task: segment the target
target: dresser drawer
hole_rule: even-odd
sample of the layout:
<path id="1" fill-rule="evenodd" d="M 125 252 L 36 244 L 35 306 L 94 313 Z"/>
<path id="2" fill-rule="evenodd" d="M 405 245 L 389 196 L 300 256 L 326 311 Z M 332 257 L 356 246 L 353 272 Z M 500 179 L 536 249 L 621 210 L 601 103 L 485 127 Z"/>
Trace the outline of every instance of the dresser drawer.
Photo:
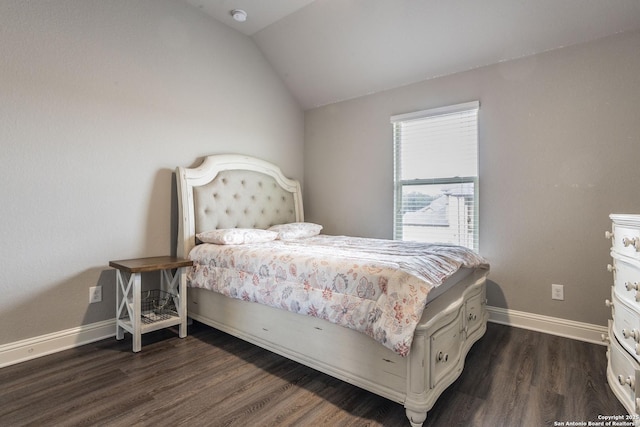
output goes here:
<path id="1" fill-rule="evenodd" d="M 636 360 L 640 361 L 640 317 L 636 311 L 620 300 L 614 291 L 613 298 L 613 333 L 620 343 Z"/>
<path id="2" fill-rule="evenodd" d="M 615 291 L 618 297 L 630 306 L 635 309 L 640 313 L 640 262 L 631 259 L 627 260 L 616 258 L 618 259 L 614 259 L 614 277 Z"/>
<path id="3" fill-rule="evenodd" d="M 631 414 L 636 413 L 636 387 L 640 387 L 639 381 L 640 379 L 640 365 L 632 358 L 628 354 L 617 341 L 615 337 L 611 337 L 609 352 L 609 366 L 607 376 L 610 386 L 623 405 Z"/>
<path id="4" fill-rule="evenodd" d="M 640 229 L 636 227 L 631 227 L 627 225 L 619 225 L 614 222 L 613 229 L 613 236 L 612 240 L 613 244 L 612 250 L 617 253 L 640 260 Z"/>

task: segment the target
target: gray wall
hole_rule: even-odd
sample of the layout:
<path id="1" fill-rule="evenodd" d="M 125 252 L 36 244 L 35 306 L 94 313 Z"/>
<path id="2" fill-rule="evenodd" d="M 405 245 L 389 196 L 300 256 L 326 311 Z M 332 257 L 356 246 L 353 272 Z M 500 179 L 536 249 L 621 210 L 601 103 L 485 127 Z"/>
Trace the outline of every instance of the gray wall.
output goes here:
<path id="1" fill-rule="evenodd" d="M 388 118 L 392 115 L 474 100 L 480 100 L 480 251 L 492 264 L 488 293 L 489 305 L 605 326 L 610 312 L 602 303 L 609 294 L 613 276 L 604 269 L 609 260 L 609 243 L 604 237 L 604 231 L 610 228 L 608 213 L 640 213 L 640 109 L 640 32 L 618 35 L 587 44 L 569 47 L 526 58 L 489 66 L 307 111 L 305 115 L 305 201 L 308 220 L 324 224 L 326 233 L 392 238 L 393 192 L 392 134 Z M 565 284 L 565 301 L 551 301 L 551 283 Z"/>
<path id="2" fill-rule="evenodd" d="M 303 179 L 303 113 L 250 38 L 229 29 L 182 2 L 164 0 L 108 1 L 95 0 L 45 1 L 3 0 L 0 4 L 0 195 L 0 254 L 2 277 L 0 284 L 0 345 L 115 317 L 114 270 L 107 268 L 108 260 L 167 254 L 174 250 L 176 221 L 174 170 L 177 165 L 191 166 L 203 155 L 225 152 L 247 153 L 277 163 L 289 177 Z M 103 285 L 103 303 L 88 304 L 89 286 Z"/>

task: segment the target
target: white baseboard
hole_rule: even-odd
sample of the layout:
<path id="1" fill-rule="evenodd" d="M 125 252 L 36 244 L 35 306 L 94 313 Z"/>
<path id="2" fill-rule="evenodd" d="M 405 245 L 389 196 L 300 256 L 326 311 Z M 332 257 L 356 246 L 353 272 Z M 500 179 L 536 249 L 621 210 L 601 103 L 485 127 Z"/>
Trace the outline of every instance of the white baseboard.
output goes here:
<path id="1" fill-rule="evenodd" d="M 489 313 L 489 322 L 541 332 L 549 334 L 573 339 L 603 345 L 607 345 L 602 339 L 602 335 L 608 335 L 607 327 L 569 320 L 530 313 L 488 306 L 487 310 Z"/>
<path id="2" fill-rule="evenodd" d="M 0 346 L 0 368 L 79 346 L 111 337 L 115 336 L 115 319 L 111 319 L 104 321 L 90 324 L 11 343 Z"/>
<path id="3" fill-rule="evenodd" d="M 97 341 L 115 336 L 115 318 L 104 321 L 90 324 L 8 344 L 0 345 L 0 368 Z M 607 327 L 524 312 L 488 306 L 489 322 L 536 331 L 597 344 L 606 345 L 602 340 L 602 334 L 607 334 Z"/>

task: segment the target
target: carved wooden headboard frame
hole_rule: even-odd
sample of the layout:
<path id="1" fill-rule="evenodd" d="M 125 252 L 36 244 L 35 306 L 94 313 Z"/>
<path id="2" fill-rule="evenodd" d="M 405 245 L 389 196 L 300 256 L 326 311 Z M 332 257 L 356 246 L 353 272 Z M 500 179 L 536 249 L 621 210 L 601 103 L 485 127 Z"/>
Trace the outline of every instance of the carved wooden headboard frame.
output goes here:
<path id="1" fill-rule="evenodd" d="M 300 222 L 304 220 L 300 182 L 285 177 L 279 167 L 263 160 L 243 155 L 229 154 L 207 156 L 198 167 L 192 168 L 177 167 L 176 171 L 179 221 L 178 226 L 177 255 L 186 258 L 191 250 L 196 244 L 196 234 L 203 231 L 224 228 L 267 228 L 271 225 L 292 222 Z"/>

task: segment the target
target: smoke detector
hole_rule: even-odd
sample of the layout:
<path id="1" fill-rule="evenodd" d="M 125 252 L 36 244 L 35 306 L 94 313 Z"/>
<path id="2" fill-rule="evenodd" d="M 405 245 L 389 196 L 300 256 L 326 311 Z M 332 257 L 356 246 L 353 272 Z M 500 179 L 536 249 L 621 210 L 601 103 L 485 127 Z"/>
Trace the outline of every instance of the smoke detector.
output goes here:
<path id="1" fill-rule="evenodd" d="M 234 20 L 238 22 L 245 22 L 247 19 L 247 13 L 243 10 L 239 9 L 235 9 L 230 12 Z"/>

